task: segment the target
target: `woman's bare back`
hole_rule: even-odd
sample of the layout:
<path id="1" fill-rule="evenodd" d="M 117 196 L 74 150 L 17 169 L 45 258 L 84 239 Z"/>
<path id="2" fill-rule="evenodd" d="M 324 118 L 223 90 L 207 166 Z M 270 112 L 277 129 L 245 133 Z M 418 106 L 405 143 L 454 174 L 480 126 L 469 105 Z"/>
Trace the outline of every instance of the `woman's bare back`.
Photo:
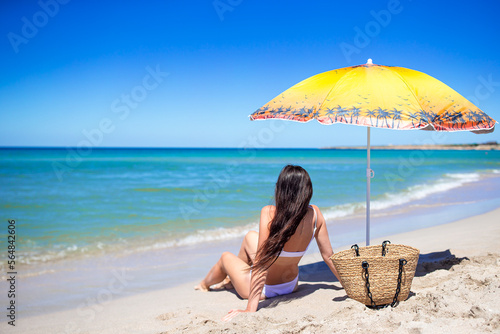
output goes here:
<path id="1" fill-rule="evenodd" d="M 298 265 L 302 257 L 301 255 L 296 257 L 279 257 L 271 266 L 268 271 L 266 279 L 266 284 L 270 285 L 274 285 L 292 281 L 299 273 Z M 294 234 L 284 246 L 283 250 L 287 252 L 301 252 L 305 251 L 312 240 L 314 232 L 314 219 L 315 213 L 313 208 L 309 206 L 309 210 L 297 228 L 296 232 Z"/>

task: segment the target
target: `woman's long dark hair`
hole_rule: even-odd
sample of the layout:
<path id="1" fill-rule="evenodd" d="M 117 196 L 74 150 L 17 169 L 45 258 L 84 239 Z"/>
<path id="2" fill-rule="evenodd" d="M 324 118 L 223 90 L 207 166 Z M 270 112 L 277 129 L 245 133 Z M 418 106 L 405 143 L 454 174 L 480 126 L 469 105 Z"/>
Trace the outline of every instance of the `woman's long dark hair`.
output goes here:
<path id="1" fill-rule="evenodd" d="M 309 175 L 306 170 L 299 166 L 287 165 L 282 170 L 278 178 L 275 189 L 275 214 L 270 223 L 270 233 L 268 238 L 257 251 L 255 262 L 253 266 L 253 270 L 260 270 L 265 267 L 269 268 L 278 257 L 287 241 L 294 235 L 298 226 L 306 214 L 313 193 L 312 184 Z"/>

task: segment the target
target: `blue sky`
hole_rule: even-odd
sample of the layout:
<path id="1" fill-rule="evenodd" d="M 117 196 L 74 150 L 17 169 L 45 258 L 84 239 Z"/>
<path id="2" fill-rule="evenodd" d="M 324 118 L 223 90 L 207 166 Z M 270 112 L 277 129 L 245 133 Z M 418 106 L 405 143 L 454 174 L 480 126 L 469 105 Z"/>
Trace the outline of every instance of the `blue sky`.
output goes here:
<path id="1" fill-rule="evenodd" d="M 369 57 L 377 64 L 403 66 L 424 72 L 444 82 L 463 95 L 496 120 L 500 120 L 499 3 L 491 1 L 408 1 L 263 1 L 235 0 L 181 1 L 114 1 L 43 0 L 2 2 L 0 6 L 0 146 L 53 146 L 72 147 L 89 143 L 95 147 L 319 147 L 341 145 L 365 145 L 367 129 L 348 125 L 323 126 L 314 121 L 307 124 L 285 122 L 249 121 L 248 115 L 294 84 L 312 75 L 332 69 L 365 63 Z M 449 133 L 440 136 L 424 131 L 401 131 L 372 129 L 372 144 L 467 143 L 500 140 L 500 129 L 491 134 Z M 346 45 L 355 48 L 355 52 L 345 52 Z"/>

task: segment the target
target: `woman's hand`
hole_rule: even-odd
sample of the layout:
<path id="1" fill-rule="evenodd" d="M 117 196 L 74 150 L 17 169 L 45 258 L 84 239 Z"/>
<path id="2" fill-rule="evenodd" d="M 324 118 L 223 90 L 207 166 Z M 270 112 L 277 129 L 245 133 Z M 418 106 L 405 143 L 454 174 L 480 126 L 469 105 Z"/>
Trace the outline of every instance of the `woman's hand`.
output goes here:
<path id="1" fill-rule="evenodd" d="M 251 311 L 246 310 L 232 309 L 234 310 L 230 310 L 228 314 L 221 319 L 223 322 L 227 322 L 229 321 L 238 315 L 238 314 L 243 313 L 247 313 Z"/>

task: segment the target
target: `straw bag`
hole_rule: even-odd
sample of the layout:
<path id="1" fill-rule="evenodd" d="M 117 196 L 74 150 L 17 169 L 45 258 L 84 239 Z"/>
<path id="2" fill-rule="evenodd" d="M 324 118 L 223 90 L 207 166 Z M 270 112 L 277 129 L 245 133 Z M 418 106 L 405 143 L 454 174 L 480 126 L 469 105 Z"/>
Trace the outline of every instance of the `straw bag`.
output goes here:
<path id="1" fill-rule="evenodd" d="M 393 307 L 397 305 L 399 301 L 407 300 L 418 261 L 419 254 L 419 250 L 408 246 L 391 244 L 389 241 L 384 241 L 382 245 L 363 247 L 359 248 L 358 245 L 353 245 L 350 250 L 341 251 L 330 257 L 339 275 L 339 279 L 347 294 L 351 298 L 373 308 L 380 308 L 390 305 Z"/>

